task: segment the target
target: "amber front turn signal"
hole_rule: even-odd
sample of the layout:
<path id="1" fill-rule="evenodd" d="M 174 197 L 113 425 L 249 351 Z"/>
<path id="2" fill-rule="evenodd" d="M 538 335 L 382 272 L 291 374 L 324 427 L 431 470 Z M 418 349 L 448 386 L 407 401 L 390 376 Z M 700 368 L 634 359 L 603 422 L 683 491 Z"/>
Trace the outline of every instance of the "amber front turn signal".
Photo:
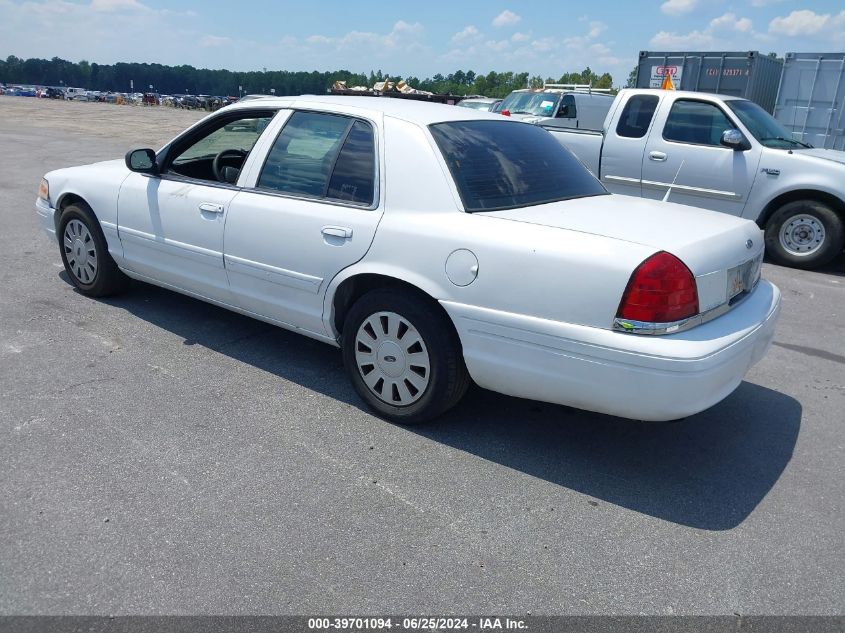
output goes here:
<path id="1" fill-rule="evenodd" d="M 49 202 L 49 185 L 46 179 L 42 178 L 39 185 L 38 192 L 38 196 L 39 198 Z"/>

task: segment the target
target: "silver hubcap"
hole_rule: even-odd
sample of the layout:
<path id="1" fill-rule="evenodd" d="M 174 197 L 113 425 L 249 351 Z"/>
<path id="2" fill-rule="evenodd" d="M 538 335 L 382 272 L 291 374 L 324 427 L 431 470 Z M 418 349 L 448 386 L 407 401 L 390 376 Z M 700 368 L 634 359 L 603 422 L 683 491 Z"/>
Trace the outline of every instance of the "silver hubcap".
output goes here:
<path id="1" fill-rule="evenodd" d="M 96 276 L 98 263 L 95 245 L 89 229 L 80 221 L 73 219 L 66 225 L 63 238 L 65 256 L 70 270 L 77 280 L 85 284 L 90 284 Z"/>
<path id="2" fill-rule="evenodd" d="M 795 255 L 809 255 L 821 248 L 825 239 L 825 232 L 823 224 L 815 217 L 807 214 L 801 214 L 789 218 L 782 226 L 779 233 L 780 244 L 786 250 Z"/>
<path id="3" fill-rule="evenodd" d="M 430 380 L 430 358 L 422 337 L 408 320 L 394 312 L 378 312 L 363 321 L 356 334 L 355 345 L 356 364 L 364 382 L 373 394 L 383 401 L 395 406 L 408 406 L 420 399 L 425 392 Z"/>

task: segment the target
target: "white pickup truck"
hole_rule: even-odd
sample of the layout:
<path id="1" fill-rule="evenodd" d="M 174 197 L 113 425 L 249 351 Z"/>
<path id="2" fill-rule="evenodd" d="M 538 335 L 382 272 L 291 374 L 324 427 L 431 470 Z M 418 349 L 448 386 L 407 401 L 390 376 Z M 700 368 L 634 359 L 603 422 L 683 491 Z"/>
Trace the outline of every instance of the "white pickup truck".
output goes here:
<path id="1" fill-rule="evenodd" d="M 774 261 L 799 268 L 816 268 L 834 259 L 845 247 L 845 152 L 812 147 L 794 140 L 781 124 L 753 102 L 729 96 L 683 91 L 621 90 L 609 111 L 601 131 L 574 130 L 545 126 L 560 143 L 575 153 L 611 192 L 647 198 L 664 199 L 756 220 L 765 233 L 766 250 Z"/>

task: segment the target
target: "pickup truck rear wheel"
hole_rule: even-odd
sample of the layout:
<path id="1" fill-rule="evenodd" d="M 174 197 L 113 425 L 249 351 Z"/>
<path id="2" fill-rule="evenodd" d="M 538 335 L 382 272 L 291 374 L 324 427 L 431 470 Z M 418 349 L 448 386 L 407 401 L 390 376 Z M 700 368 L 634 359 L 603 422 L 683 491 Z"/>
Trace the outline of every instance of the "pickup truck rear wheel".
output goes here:
<path id="1" fill-rule="evenodd" d="M 356 391 L 367 404 L 381 416 L 397 423 L 409 425 L 430 421 L 458 403 L 466 391 L 469 381 L 457 335 L 447 318 L 437 307 L 422 297 L 395 289 L 376 289 L 365 294 L 353 305 L 344 322 L 342 337 L 342 349 L 345 368 Z"/>
<path id="2" fill-rule="evenodd" d="M 766 249 L 771 258 L 778 263 L 796 268 L 811 269 L 824 265 L 837 256 L 843 250 L 843 222 L 841 216 L 824 203 L 812 200 L 800 200 L 785 204 L 772 215 L 766 225 L 765 232 Z"/>
<path id="3" fill-rule="evenodd" d="M 83 203 L 75 203 L 67 206 L 61 216 L 58 228 L 61 258 L 67 273 L 75 287 L 84 295 L 92 297 L 102 297 L 115 294 L 125 289 L 129 280 L 118 268 L 108 251 L 107 244 L 99 223 L 91 210 Z"/>

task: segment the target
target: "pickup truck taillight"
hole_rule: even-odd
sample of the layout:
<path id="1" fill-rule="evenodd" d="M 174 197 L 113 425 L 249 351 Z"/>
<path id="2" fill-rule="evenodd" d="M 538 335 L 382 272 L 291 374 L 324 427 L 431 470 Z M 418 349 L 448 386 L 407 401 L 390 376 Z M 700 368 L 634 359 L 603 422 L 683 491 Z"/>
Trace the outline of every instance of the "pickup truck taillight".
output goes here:
<path id="1" fill-rule="evenodd" d="M 633 273 L 624 292 L 617 314 L 617 319 L 650 323 L 673 323 L 698 315 L 699 305 L 695 278 L 689 269 L 681 260 L 667 252 L 658 252 L 641 263 Z"/>

